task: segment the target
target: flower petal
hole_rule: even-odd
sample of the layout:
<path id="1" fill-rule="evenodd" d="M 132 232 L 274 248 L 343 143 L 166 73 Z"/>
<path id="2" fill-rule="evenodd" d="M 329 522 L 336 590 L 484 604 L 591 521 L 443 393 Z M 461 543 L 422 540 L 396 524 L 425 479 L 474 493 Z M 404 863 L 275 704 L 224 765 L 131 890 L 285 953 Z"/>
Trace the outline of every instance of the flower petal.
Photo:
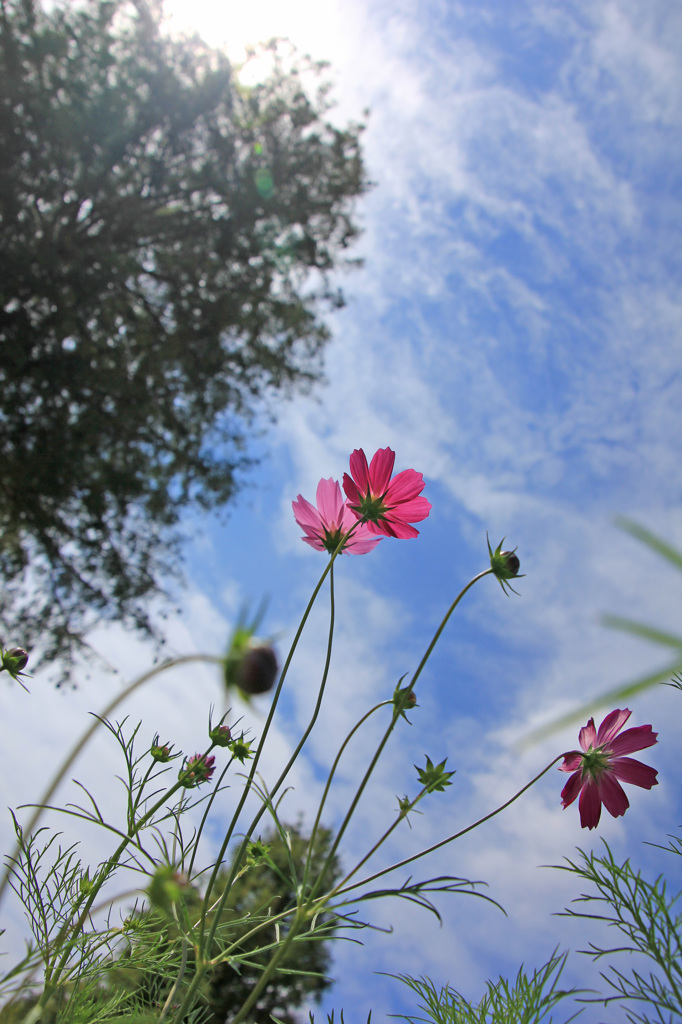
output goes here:
<path id="1" fill-rule="evenodd" d="M 622 816 L 630 805 L 627 796 L 612 772 L 608 769 L 601 777 L 596 785 L 598 790 L 599 795 L 605 807 L 613 817 Z"/>
<path id="2" fill-rule="evenodd" d="M 650 789 L 657 784 L 657 770 L 635 759 L 624 757 L 616 759 L 612 762 L 609 769 L 615 777 L 625 782 L 636 785 L 641 788 Z"/>
<path id="3" fill-rule="evenodd" d="M 393 537 L 399 539 L 407 539 L 417 537 L 420 532 L 415 528 L 391 516 L 384 516 L 377 523 L 371 522 L 366 524 L 372 533 Z"/>
<path id="4" fill-rule="evenodd" d="M 357 537 L 354 533 L 347 543 L 344 553 L 351 554 L 363 554 L 368 552 L 374 548 L 380 541 L 382 537 L 363 536 Z"/>
<path id="5" fill-rule="evenodd" d="M 317 550 L 325 550 L 325 547 L 322 541 L 319 537 L 305 536 L 301 538 L 301 540 Z"/>
<path id="6" fill-rule="evenodd" d="M 564 754 L 564 760 L 562 764 L 557 769 L 565 772 L 572 772 L 581 768 L 583 759 L 583 754 L 578 751 L 571 751 Z"/>
<path id="7" fill-rule="evenodd" d="M 598 731 L 596 745 L 601 746 L 608 743 L 615 738 L 631 714 L 629 709 L 616 709 L 608 714 L 601 724 Z"/>
<path id="8" fill-rule="evenodd" d="M 425 485 L 422 474 L 412 469 L 407 469 L 399 473 L 391 480 L 386 493 L 386 504 L 402 503 L 409 501 L 420 495 Z"/>
<path id="9" fill-rule="evenodd" d="M 317 509 L 309 502 L 299 494 L 296 501 L 291 502 L 296 522 L 303 528 L 307 526 L 319 530 L 322 528 L 321 518 Z"/>
<path id="10" fill-rule="evenodd" d="M 369 480 L 371 493 L 374 495 L 384 495 L 388 489 L 392 474 L 395 460 L 395 453 L 389 447 L 377 450 L 372 459 L 369 468 Z M 351 472 L 359 484 L 356 477 L 351 462 Z"/>
<path id="11" fill-rule="evenodd" d="M 657 743 L 657 733 L 653 733 L 651 725 L 643 725 L 645 726 L 634 727 L 627 730 L 613 740 L 609 745 L 612 752 L 617 756 L 645 749 Z"/>
<path id="12" fill-rule="evenodd" d="M 389 514 L 390 518 L 397 519 L 406 522 L 411 522 L 420 521 L 427 518 L 432 507 L 430 502 L 421 496 L 398 504 L 394 506 L 387 495 L 386 502 L 390 509 Z"/>
<path id="13" fill-rule="evenodd" d="M 580 745 L 585 752 L 595 745 L 596 735 L 596 731 L 593 718 L 591 718 L 585 727 L 581 728 L 579 732 L 579 741 Z"/>
<path id="14" fill-rule="evenodd" d="M 561 793 L 562 805 L 564 809 L 570 805 L 577 797 L 582 787 L 582 772 L 576 771 L 569 779 L 565 785 Z"/>
<path id="15" fill-rule="evenodd" d="M 349 475 L 344 473 L 343 480 L 343 488 L 350 505 L 360 505 L 362 496 L 355 482 Z M 354 513 L 358 519 L 361 517 L 361 513 Z"/>
<path id="16" fill-rule="evenodd" d="M 599 823 L 601 812 L 601 799 L 597 786 L 592 779 L 588 779 L 585 783 L 580 793 L 579 806 L 581 827 L 591 829 L 596 827 Z"/>
<path id="17" fill-rule="evenodd" d="M 321 514 L 322 521 L 327 529 L 331 532 L 340 527 L 343 513 L 344 503 L 338 482 L 330 478 L 320 480 L 316 491 L 317 506 Z"/>
<path id="18" fill-rule="evenodd" d="M 370 490 L 370 475 L 366 457 L 363 449 L 355 449 L 350 456 L 350 471 L 357 488 L 362 495 L 367 495 Z M 348 493 L 346 489 L 346 475 L 344 475 L 344 490 Z"/>

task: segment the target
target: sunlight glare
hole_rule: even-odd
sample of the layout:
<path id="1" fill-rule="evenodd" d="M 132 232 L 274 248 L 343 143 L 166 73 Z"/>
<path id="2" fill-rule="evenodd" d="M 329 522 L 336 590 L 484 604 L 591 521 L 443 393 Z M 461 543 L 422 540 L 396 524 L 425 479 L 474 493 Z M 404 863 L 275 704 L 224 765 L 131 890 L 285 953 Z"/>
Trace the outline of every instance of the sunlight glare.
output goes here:
<path id="1" fill-rule="evenodd" d="M 279 0 L 259 0 L 250 4 L 230 2 L 220 3 L 215 0 L 165 0 L 164 10 L 172 32 L 196 32 L 210 45 L 224 49 L 233 62 L 240 63 L 244 60 L 246 47 L 268 40 L 274 36 L 288 38 L 300 51 L 309 53 L 316 59 L 335 60 L 338 35 L 337 29 L 338 11 L 336 0 L 288 0 L 287 4 Z"/>

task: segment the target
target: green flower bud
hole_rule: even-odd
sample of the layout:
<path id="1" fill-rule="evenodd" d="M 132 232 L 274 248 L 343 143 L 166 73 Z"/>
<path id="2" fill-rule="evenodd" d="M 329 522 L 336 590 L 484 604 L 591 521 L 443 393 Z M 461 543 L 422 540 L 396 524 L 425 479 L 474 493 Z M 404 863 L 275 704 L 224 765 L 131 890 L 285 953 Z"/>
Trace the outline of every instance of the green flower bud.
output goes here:
<path id="1" fill-rule="evenodd" d="M 396 711 L 410 724 L 405 711 L 418 706 L 416 695 L 409 686 L 403 687 L 400 686 L 407 674 L 406 672 L 399 681 L 394 691 L 392 699 Z"/>
<path id="2" fill-rule="evenodd" d="M 251 842 L 247 849 L 246 860 L 247 866 L 259 866 L 264 863 L 266 863 L 271 844 L 263 843 L 260 837 L 256 840 Z"/>
<path id="3" fill-rule="evenodd" d="M 426 755 L 426 767 L 422 770 L 416 765 L 414 766 L 417 770 L 419 782 L 423 786 L 427 793 L 432 793 L 438 791 L 444 791 L 445 787 L 453 784 L 449 780 L 456 772 L 445 771 L 445 766 L 447 758 L 442 761 L 438 765 L 434 765 L 430 758 Z"/>
<path id="4" fill-rule="evenodd" d="M 79 887 L 80 893 L 84 896 L 88 896 L 93 891 L 94 885 L 93 881 L 89 878 L 89 871 L 87 871 L 79 878 Z"/>
<path id="5" fill-rule="evenodd" d="M 242 735 L 239 739 L 234 739 L 230 741 L 229 748 L 233 757 L 238 760 L 243 764 L 252 756 L 250 748 L 250 742 L 245 740 L 243 732 Z"/>
<path id="6" fill-rule="evenodd" d="M 187 877 L 169 865 L 162 865 L 156 870 L 148 889 L 149 900 L 152 906 L 166 914 L 170 914 L 173 905 L 181 899 L 183 892 L 188 886 Z"/>
<path id="7" fill-rule="evenodd" d="M 212 743 L 216 746 L 223 747 L 227 747 L 231 740 L 231 732 L 228 726 L 224 725 L 219 725 L 209 730 L 209 737 Z"/>
<path id="8" fill-rule="evenodd" d="M 242 613 L 230 639 L 228 650 L 223 665 L 225 686 L 229 690 L 235 686 L 247 702 L 250 695 L 262 694 L 273 688 L 278 672 L 277 656 L 268 641 L 258 640 L 254 635 L 262 616 L 262 607 L 250 623 L 246 619 L 246 614 Z"/>
<path id="9" fill-rule="evenodd" d="M 152 743 L 150 750 L 150 754 L 154 761 L 162 763 L 166 763 L 171 760 L 171 756 L 172 747 L 168 744 L 159 744 L 159 735 L 157 734 Z"/>
<path id="10" fill-rule="evenodd" d="M 14 678 L 23 673 L 29 659 L 29 654 L 22 648 L 18 647 L 14 647 L 2 652 L 0 659 L 0 671 L 5 670 Z"/>
<path id="11" fill-rule="evenodd" d="M 490 560 L 490 565 L 493 572 L 506 594 L 507 589 L 517 593 L 508 581 L 519 577 L 520 561 L 514 550 L 502 550 L 504 537 L 493 552 L 487 535 L 487 542 Z"/>

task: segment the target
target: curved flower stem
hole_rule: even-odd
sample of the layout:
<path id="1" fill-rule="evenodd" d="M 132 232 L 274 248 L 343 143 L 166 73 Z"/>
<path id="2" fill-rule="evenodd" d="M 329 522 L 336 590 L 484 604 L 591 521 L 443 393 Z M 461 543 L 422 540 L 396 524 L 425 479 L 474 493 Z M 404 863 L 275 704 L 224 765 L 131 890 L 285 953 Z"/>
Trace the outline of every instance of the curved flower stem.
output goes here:
<path id="1" fill-rule="evenodd" d="M 335 607 L 333 573 L 333 566 L 330 562 L 330 621 L 326 656 L 324 669 L 316 703 L 313 713 L 306 729 L 287 763 L 269 794 L 270 802 L 274 798 L 287 776 L 312 730 L 319 714 L 328 676 L 331 660 L 332 644 L 335 620 Z M 266 809 L 264 804 L 256 814 L 243 840 L 225 890 L 223 898 L 214 919 L 214 925 L 209 936 L 209 944 L 213 937 L 223 903 L 236 874 L 241 856 L 258 822 Z M 205 906 L 208 907 L 208 901 L 205 899 Z"/>
<path id="2" fill-rule="evenodd" d="M 260 976 L 249 996 L 237 1013 L 231 1020 L 231 1024 L 241 1024 L 255 1003 L 280 962 L 286 954 L 302 924 L 300 910 L 292 922 L 285 939 L 279 945 Z"/>
<path id="3" fill-rule="evenodd" d="M 181 983 L 186 971 L 188 955 L 188 943 L 185 934 L 181 935 L 182 947 L 182 952 L 180 969 L 165 1001 L 160 1015 L 156 1024 L 162 1024 L 166 1019 L 173 1005 L 173 1001 Z"/>
<path id="4" fill-rule="evenodd" d="M 343 821 L 338 830 L 316 884 L 313 889 L 313 895 L 317 890 L 320 881 L 327 872 L 340 843 L 342 837 L 354 813 L 358 803 L 400 715 L 398 711 L 394 709 L 392 718 L 362 779 Z M 411 680 L 410 687 L 413 688 L 428 660 L 450 617 L 463 597 L 476 582 L 486 576 L 492 574 L 492 568 L 488 568 L 473 577 L 459 593 L 448 609 L 443 618 L 423 656 Z"/>
<path id="5" fill-rule="evenodd" d="M 165 670 L 195 661 L 222 664 L 224 659 L 218 656 L 205 654 L 191 654 L 170 659 L 144 673 L 127 686 L 123 691 L 110 701 L 76 743 L 56 773 L 47 789 L 44 793 L 27 825 L 22 829 L 24 839 L 28 839 L 35 829 L 36 825 L 55 791 L 76 759 L 105 719 L 137 689 Z M 12 860 L 20 853 L 20 844 L 17 844 L 0 881 L 0 902 L 7 886 L 11 872 Z"/>
<path id="6" fill-rule="evenodd" d="M 296 633 L 284 666 L 267 720 L 256 751 L 248 778 L 216 859 L 202 904 L 201 919 L 200 946 L 210 949 L 231 886 L 239 870 L 241 861 L 251 836 L 266 808 L 265 804 L 259 809 L 244 835 L 222 894 L 214 909 L 213 922 L 206 937 L 205 924 L 212 890 L 243 807 L 252 788 L 256 770 L 273 717 L 285 677 L 313 605 L 328 574 L 330 575 L 330 624 L 325 664 L 317 701 L 310 721 L 302 737 L 272 790 L 270 794 L 271 800 L 281 787 L 313 728 L 318 716 L 330 667 L 335 616 L 335 607 L 333 577 L 333 564 L 341 549 L 341 542 L 330 559 L 310 599 Z M 204 972 L 200 968 L 197 959 L 197 970 L 175 1019 L 180 1021 L 192 1002 Z"/>
<path id="7" fill-rule="evenodd" d="M 394 820 L 372 847 L 338 885 L 344 886 L 349 879 L 366 863 L 383 844 L 406 816 L 409 811 L 403 813 L 399 813 L 398 817 Z M 428 791 L 425 786 L 411 804 L 409 810 L 413 810 L 417 803 L 425 796 Z"/>
<path id="8" fill-rule="evenodd" d="M 332 781 L 346 747 L 355 734 L 369 717 L 381 708 L 393 702 L 383 701 L 373 707 L 356 723 L 343 741 L 328 775 L 324 790 L 319 806 L 308 844 L 308 848 L 302 880 L 302 885 L 304 892 L 309 872 L 314 848 L 315 838 L 320 825 L 320 821 L 329 792 Z"/>
<path id="9" fill-rule="evenodd" d="M 359 863 L 333 891 L 328 897 L 341 895 L 367 884 L 386 874 L 405 866 L 429 854 L 461 837 L 497 815 L 516 801 L 541 778 L 560 760 L 565 756 L 562 752 L 514 795 L 497 808 L 463 829 L 420 852 L 393 864 L 351 885 L 347 885 L 348 880 L 354 875 L 363 862 Z"/>
<path id="10" fill-rule="evenodd" d="M 484 577 L 493 573 L 493 569 L 490 567 L 472 578 L 460 592 L 450 606 L 442 620 L 422 658 L 411 680 L 410 687 L 414 689 L 415 684 L 427 662 L 449 619 L 463 597 L 473 586 L 477 582 Z"/>

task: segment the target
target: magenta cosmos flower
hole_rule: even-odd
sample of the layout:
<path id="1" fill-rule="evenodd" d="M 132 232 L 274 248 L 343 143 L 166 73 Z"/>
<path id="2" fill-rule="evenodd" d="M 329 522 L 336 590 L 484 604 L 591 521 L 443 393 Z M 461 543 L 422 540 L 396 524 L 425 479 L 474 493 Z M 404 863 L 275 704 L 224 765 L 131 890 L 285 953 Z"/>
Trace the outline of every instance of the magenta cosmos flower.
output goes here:
<path id="1" fill-rule="evenodd" d="M 299 494 L 292 504 L 295 520 L 303 530 L 305 535 L 302 540 L 318 550 L 326 550 L 333 553 L 343 539 L 342 551 L 347 554 L 364 554 L 373 549 L 379 542 L 380 538 L 372 535 L 367 525 L 359 523 L 342 497 L 339 483 L 331 478 L 320 480 L 316 491 L 317 508 Z M 354 526 L 353 533 L 347 536 Z"/>
<path id="2" fill-rule="evenodd" d="M 600 819 L 602 802 L 612 816 L 623 816 L 630 803 L 618 780 L 650 790 L 657 782 L 657 771 L 637 760 L 624 755 L 650 747 L 658 741 L 650 725 L 631 728 L 618 735 L 632 713 L 627 709 L 616 709 L 606 716 L 597 733 L 593 718 L 580 730 L 579 741 L 582 751 L 573 751 L 564 755 L 564 761 L 559 770 L 573 773 L 561 793 L 563 808 L 567 807 L 579 796 L 580 826 L 591 829 L 597 826 Z"/>
<path id="3" fill-rule="evenodd" d="M 424 487 L 423 475 L 411 469 L 404 470 L 391 479 L 396 455 L 389 447 L 375 452 L 369 466 L 363 449 L 354 450 L 350 457 L 350 476 L 344 473 L 343 484 L 350 508 L 359 519 L 365 519 L 369 530 L 373 533 L 404 539 L 418 536 L 419 531 L 409 524 L 426 519 L 432 507 L 426 498 L 419 496 Z"/>

